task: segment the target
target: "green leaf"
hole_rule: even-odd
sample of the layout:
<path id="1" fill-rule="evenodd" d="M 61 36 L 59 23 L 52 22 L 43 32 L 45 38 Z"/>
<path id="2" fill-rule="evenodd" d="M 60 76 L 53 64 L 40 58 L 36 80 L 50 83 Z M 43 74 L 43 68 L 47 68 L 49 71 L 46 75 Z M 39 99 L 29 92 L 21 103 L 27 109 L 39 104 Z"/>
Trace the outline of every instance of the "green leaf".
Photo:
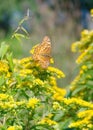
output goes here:
<path id="1" fill-rule="evenodd" d="M 26 35 L 28 35 L 29 37 L 29 33 L 27 32 L 25 28 L 21 27 L 21 28 L 23 31 L 24 33 L 25 31 Z M 28 38 L 27 36 L 25 37 Z"/>
<path id="2" fill-rule="evenodd" d="M 88 80 L 86 84 L 87 87 L 93 89 L 93 80 Z"/>
<path id="3" fill-rule="evenodd" d="M 7 55 L 7 59 L 9 63 L 10 69 L 13 73 L 14 67 L 13 60 L 12 53 L 8 54 Z"/>
<path id="4" fill-rule="evenodd" d="M 78 85 L 80 86 L 76 88 L 72 93 L 72 95 L 75 95 L 76 94 L 85 88 L 86 88 L 86 85 Z"/>
<path id="5" fill-rule="evenodd" d="M 5 80 L 4 81 L 4 76 L 1 76 L 0 79 L 0 86 L 2 86 L 3 85 Z"/>
<path id="6" fill-rule="evenodd" d="M 4 43 L 6 42 L 2 42 L 1 44 L 0 53 L 0 58 L 3 59 L 3 58 L 6 54 L 9 48 L 9 46 Z"/>
<path id="7" fill-rule="evenodd" d="M 59 121 L 63 119 L 62 118 L 64 114 L 64 112 L 60 111 L 55 115 L 54 119 L 55 121 Z"/>
<path id="8" fill-rule="evenodd" d="M 12 38 L 16 37 L 15 38 L 20 42 L 21 42 L 21 38 L 24 38 L 28 39 L 28 37 L 26 35 L 18 33 L 14 33 L 14 35 L 12 35 Z"/>

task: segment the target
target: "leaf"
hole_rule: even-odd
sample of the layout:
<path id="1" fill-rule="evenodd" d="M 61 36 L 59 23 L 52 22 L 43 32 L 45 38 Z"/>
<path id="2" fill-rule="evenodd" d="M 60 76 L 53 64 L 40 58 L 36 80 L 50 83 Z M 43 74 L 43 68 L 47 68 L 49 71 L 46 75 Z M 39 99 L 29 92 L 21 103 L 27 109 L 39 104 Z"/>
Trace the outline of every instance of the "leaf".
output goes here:
<path id="1" fill-rule="evenodd" d="M 14 67 L 13 60 L 12 53 L 8 54 L 7 55 L 7 59 L 9 63 L 10 69 L 13 73 Z"/>
<path id="2" fill-rule="evenodd" d="M 23 34 L 17 33 L 16 33 L 11 37 L 14 38 L 14 37 L 20 42 L 21 42 L 21 38 L 25 38 L 28 39 L 28 37 Z"/>
<path id="3" fill-rule="evenodd" d="M 59 130 L 71 130 L 75 130 L 72 128 L 70 129 L 69 127 L 70 121 L 71 123 L 71 118 L 70 117 L 68 118 L 64 121 L 59 123 L 59 128 L 60 126 Z"/>
<path id="4" fill-rule="evenodd" d="M 4 81 L 4 76 L 0 77 L 0 86 L 2 86 L 3 85 L 5 80 Z"/>
<path id="5" fill-rule="evenodd" d="M 86 84 L 87 87 L 93 89 L 93 80 L 88 80 Z"/>
<path id="6" fill-rule="evenodd" d="M 3 58 L 6 54 L 9 48 L 9 46 L 4 43 L 6 42 L 2 42 L 0 50 L 0 58 L 3 59 Z"/>
<path id="7" fill-rule="evenodd" d="M 85 88 L 86 88 L 86 85 L 78 85 L 80 86 L 76 88 L 72 93 L 72 95 L 75 95 L 76 94 Z"/>
<path id="8" fill-rule="evenodd" d="M 22 31 L 26 33 L 26 35 L 30 36 L 29 35 L 28 33 L 24 27 L 21 27 L 22 30 L 24 30 Z M 25 37 L 28 38 L 27 36 Z"/>
<path id="9" fill-rule="evenodd" d="M 55 115 L 54 120 L 58 121 L 62 120 L 62 118 L 64 114 L 65 113 L 61 111 Z"/>

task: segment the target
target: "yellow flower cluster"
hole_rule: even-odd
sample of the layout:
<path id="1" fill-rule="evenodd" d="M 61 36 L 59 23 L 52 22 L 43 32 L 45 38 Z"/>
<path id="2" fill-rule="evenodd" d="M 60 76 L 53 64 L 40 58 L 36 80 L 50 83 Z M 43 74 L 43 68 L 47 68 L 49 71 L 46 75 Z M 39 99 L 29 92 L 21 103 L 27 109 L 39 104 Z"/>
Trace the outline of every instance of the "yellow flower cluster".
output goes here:
<path id="1" fill-rule="evenodd" d="M 87 55 L 87 51 L 85 50 L 78 58 L 76 61 L 76 63 L 80 64 L 81 63 L 85 60 L 85 56 Z"/>
<path id="2" fill-rule="evenodd" d="M 22 130 L 22 127 L 17 125 L 15 126 L 10 126 L 6 129 L 9 130 Z"/>
<path id="3" fill-rule="evenodd" d="M 52 120 L 47 117 L 43 118 L 40 122 L 37 123 L 42 124 L 46 124 L 50 125 L 50 126 L 58 124 L 57 123 L 57 122 Z"/>
<path id="4" fill-rule="evenodd" d="M 71 49 L 74 53 L 75 51 L 76 53 L 78 46 L 81 46 L 81 42 L 77 41 L 79 42 L 72 43 Z"/>
<path id="5" fill-rule="evenodd" d="M 53 67 L 50 67 L 49 65 L 48 70 L 49 71 L 52 73 L 58 74 L 57 75 L 57 77 L 59 78 L 63 77 L 61 78 L 65 77 L 64 73 L 58 69 Z"/>
<path id="6" fill-rule="evenodd" d="M 20 71 L 20 76 L 23 76 L 24 77 L 28 75 L 28 74 L 32 74 L 33 70 L 32 72 L 32 69 L 23 69 L 21 70 Z"/>
<path id="7" fill-rule="evenodd" d="M 36 103 L 37 105 L 40 100 L 36 98 L 33 98 L 29 99 L 29 100 L 27 104 L 27 108 L 33 108 L 34 110 Z"/>
<path id="8" fill-rule="evenodd" d="M 85 65 L 83 65 L 82 68 L 82 70 L 87 70 L 89 68 Z"/>
<path id="9" fill-rule="evenodd" d="M 93 109 L 91 110 L 87 110 L 79 112 L 77 115 L 81 120 L 79 120 L 73 123 L 71 123 L 69 127 L 76 127 L 74 128 L 79 127 L 79 129 L 82 125 L 82 127 L 87 126 L 85 127 L 89 129 L 93 128 L 93 125 L 91 121 L 93 117 Z M 82 118 L 83 118 L 83 119 L 82 120 Z"/>
<path id="10" fill-rule="evenodd" d="M 62 109 L 61 105 L 57 102 L 53 102 L 53 109 L 55 110 Z"/>
<path id="11" fill-rule="evenodd" d="M 92 50 L 93 50 L 93 46 L 90 46 L 86 49 L 88 50 L 86 50 L 80 55 L 76 61 L 78 64 L 84 62 L 85 60 L 89 60 L 90 59 L 92 55 L 91 54 L 93 53 Z"/>
<path id="12" fill-rule="evenodd" d="M 50 85 L 51 84 L 53 86 L 57 86 L 56 78 L 52 76 L 49 78 Z"/>
<path id="13" fill-rule="evenodd" d="M 32 57 L 27 57 L 25 58 L 24 58 L 20 60 L 20 64 L 24 65 L 25 64 L 31 61 L 32 59 Z"/>
<path id="14" fill-rule="evenodd" d="M 8 110 L 9 109 L 17 107 L 22 105 L 26 103 L 25 102 L 24 100 L 22 101 L 17 101 L 19 102 L 14 101 L 13 97 L 9 95 L 1 93 L 0 96 L 0 108 L 4 109 L 2 110 L 7 109 Z"/>
<path id="15" fill-rule="evenodd" d="M 33 61 L 32 57 L 27 57 L 25 58 L 24 58 L 19 61 L 20 65 L 23 65 L 21 67 L 25 68 L 26 69 L 30 69 L 36 66 L 39 66 L 36 64 L 37 63 Z"/>
<path id="16" fill-rule="evenodd" d="M 93 116 L 93 110 L 83 110 L 85 111 L 81 111 L 77 114 L 79 118 L 88 117 L 88 115 L 91 119 Z"/>
<path id="17" fill-rule="evenodd" d="M 9 96 L 9 95 L 2 93 L 0 93 L 0 102 L 2 100 L 6 100 Z"/>
<path id="18" fill-rule="evenodd" d="M 36 78 L 33 83 L 38 85 L 43 86 L 44 84 L 44 82 L 38 78 Z"/>
<path id="19" fill-rule="evenodd" d="M 73 98 L 66 99 L 68 98 L 63 98 L 63 102 L 67 105 L 74 104 L 80 105 L 82 107 L 87 107 L 91 109 L 93 109 L 93 104 L 91 103 L 78 98 L 79 99 L 75 98 L 71 97 Z"/>
<path id="20" fill-rule="evenodd" d="M 66 90 L 55 86 L 53 87 L 54 91 L 53 99 L 58 101 L 62 101 L 62 100 L 66 94 Z"/>
<path id="21" fill-rule="evenodd" d="M 81 37 L 84 38 L 88 36 L 89 35 L 89 31 L 85 29 L 85 31 L 84 29 L 81 33 Z"/>
<path id="22" fill-rule="evenodd" d="M 0 73 L 4 72 L 8 72 L 9 68 L 9 67 L 5 62 L 1 61 L 0 62 Z"/>

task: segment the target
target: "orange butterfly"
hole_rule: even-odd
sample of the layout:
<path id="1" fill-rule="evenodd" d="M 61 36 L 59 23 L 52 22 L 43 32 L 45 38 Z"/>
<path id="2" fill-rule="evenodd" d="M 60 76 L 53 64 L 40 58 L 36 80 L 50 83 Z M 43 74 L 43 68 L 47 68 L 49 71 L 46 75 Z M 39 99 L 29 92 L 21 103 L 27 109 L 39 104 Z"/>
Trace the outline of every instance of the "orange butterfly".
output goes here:
<path id="1" fill-rule="evenodd" d="M 34 50 L 33 57 L 33 59 L 39 63 L 42 68 L 47 68 L 50 62 L 51 56 L 51 44 L 50 40 L 48 36 L 45 36 L 41 44 L 37 45 Z"/>

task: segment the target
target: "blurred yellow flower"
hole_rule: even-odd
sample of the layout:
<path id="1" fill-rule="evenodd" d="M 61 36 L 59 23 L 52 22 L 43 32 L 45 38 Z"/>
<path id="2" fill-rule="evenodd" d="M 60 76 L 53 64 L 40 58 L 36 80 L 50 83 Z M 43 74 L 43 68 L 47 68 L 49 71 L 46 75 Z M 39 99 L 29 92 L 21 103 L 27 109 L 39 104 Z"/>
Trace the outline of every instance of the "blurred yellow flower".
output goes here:
<path id="1" fill-rule="evenodd" d="M 0 72 L 8 72 L 9 66 L 5 63 L 1 61 L 0 62 Z"/>
<path id="2" fill-rule="evenodd" d="M 8 98 L 9 96 L 9 95 L 1 93 L 0 96 L 0 100 L 4 100 Z"/>
<path id="3" fill-rule="evenodd" d="M 33 108 L 34 109 L 36 104 L 39 102 L 39 99 L 35 98 L 30 98 L 27 104 L 28 109 L 29 108 Z"/>
<path id="4" fill-rule="evenodd" d="M 93 9 L 90 10 L 91 17 L 93 17 Z"/>
<path id="5" fill-rule="evenodd" d="M 15 126 L 10 126 L 6 129 L 9 130 L 22 130 L 22 127 L 17 125 Z"/>
<path id="6" fill-rule="evenodd" d="M 15 130 L 15 126 L 12 126 L 8 127 L 8 129 L 6 130 Z"/>

